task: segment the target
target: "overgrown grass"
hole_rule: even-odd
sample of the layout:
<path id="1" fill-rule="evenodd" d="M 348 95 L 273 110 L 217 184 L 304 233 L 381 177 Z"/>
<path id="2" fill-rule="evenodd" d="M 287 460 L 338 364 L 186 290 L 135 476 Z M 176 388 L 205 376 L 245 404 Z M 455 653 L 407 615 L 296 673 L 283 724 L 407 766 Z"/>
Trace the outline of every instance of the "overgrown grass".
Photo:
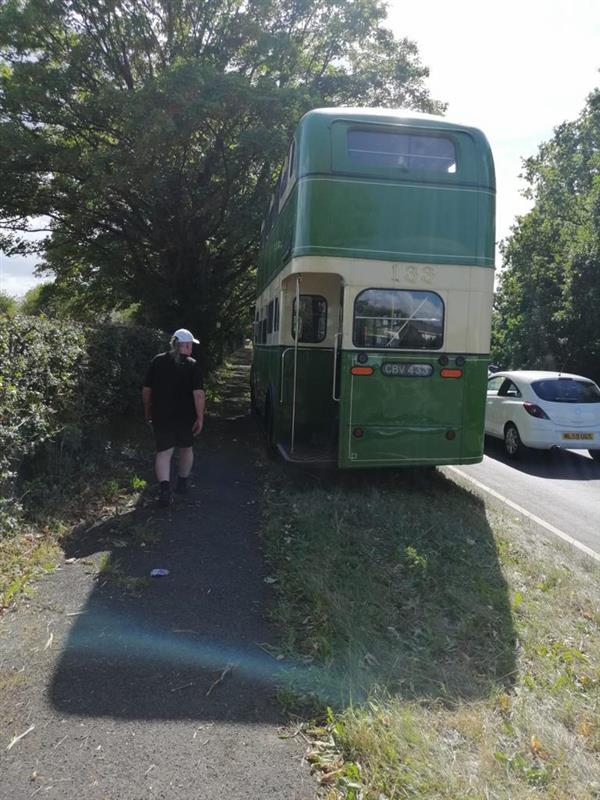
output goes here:
<path id="1" fill-rule="evenodd" d="M 544 798 L 589 800 L 600 797 L 600 593 L 597 570 L 522 530 L 514 520 L 486 508 L 482 500 L 436 473 L 378 473 L 300 478 L 273 466 L 264 485 L 264 537 L 278 596 L 275 611 L 286 653 L 304 664 L 290 688 L 331 709 L 313 730 L 312 759 L 330 798 L 377 800 L 408 798 Z"/>
<path id="2" fill-rule="evenodd" d="M 143 546 L 156 540 L 156 533 L 131 521 L 129 512 L 136 507 L 146 489 L 146 481 L 136 473 L 140 466 L 137 449 L 144 453 L 143 427 L 130 422 L 113 437 L 106 433 L 94 446 L 90 446 L 83 452 L 47 447 L 38 454 L 32 478 L 23 483 L 22 512 L 13 531 L 0 536 L 0 612 L 11 604 L 21 593 L 30 591 L 33 582 L 41 573 L 53 570 L 61 561 L 63 549 L 73 532 L 98 523 L 105 519 L 110 521 L 113 538 L 118 535 Z M 128 591 L 141 588 L 126 580 L 126 576 L 117 576 L 123 579 L 122 588 Z M 151 459 L 148 453 L 147 468 L 151 469 Z"/>
<path id="3" fill-rule="evenodd" d="M 247 347 L 230 354 L 216 372 L 211 374 L 206 382 L 205 389 L 208 414 L 215 416 L 228 417 L 246 414 L 250 397 L 249 376 L 251 357 L 251 350 Z"/>
<path id="4" fill-rule="evenodd" d="M 122 563 L 120 559 L 116 559 L 107 554 L 103 558 L 98 572 L 97 579 L 100 586 L 111 584 L 125 593 L 135 596 L 139 596 L 141 592 L 149 586 L 151 582 L 149 578 L 145 576 L 131 576 L 126 574 Z"/>
<path id="5" fill-rule="evenodd" d="M 20 593 L 28 591 L 32 579 L 45 572 L 52 571 L 58 562 L 60 553 L 56 537 L 47 531 L 0 539 L 0 611 L 9 605 Z"/>

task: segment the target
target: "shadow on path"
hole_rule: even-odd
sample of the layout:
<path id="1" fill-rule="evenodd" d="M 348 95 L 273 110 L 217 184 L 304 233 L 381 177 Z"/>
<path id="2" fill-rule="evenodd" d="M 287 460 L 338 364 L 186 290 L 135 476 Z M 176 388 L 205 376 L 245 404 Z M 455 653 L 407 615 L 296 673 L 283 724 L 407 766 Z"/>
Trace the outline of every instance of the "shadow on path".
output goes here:
<path id="1" fill-rule="evenodd" d="M 160 512 L 151 504 L 114 518 L 72 540 L 65 556 L 81 559 L 111 547 L 95 587 L 73 625 L 50 687 L 51 702 L 58 710 L 72 714 L 140 719 L 194 718 L 252 722 L 281 721 L 272 684 L 280 665 L 265 649 L 275 637 L 265 618 L 270 596 L 257 536 L 257 494 L 255 432 L 240 388 L 248 385 L 248 350 L 239 354 L 227 380 L 228 395 L 221 409 L 222 420 L 210 419 L 198 443 L 190 493 L 171 509 Z M 168 576 L 149 578 L 154 568 L 168 569 Z"/>

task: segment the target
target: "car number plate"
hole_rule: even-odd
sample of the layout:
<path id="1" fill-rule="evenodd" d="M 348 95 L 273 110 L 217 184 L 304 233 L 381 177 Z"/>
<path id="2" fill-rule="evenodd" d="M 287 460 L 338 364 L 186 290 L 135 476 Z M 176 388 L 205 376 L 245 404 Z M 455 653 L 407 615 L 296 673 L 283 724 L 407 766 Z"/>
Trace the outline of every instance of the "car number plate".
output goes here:
<path id="1" fill-rule="evenodd" d="M 594 440 L 594 434 L 587 432 L 566 432 L 562 434 L 563 440 Z"/>

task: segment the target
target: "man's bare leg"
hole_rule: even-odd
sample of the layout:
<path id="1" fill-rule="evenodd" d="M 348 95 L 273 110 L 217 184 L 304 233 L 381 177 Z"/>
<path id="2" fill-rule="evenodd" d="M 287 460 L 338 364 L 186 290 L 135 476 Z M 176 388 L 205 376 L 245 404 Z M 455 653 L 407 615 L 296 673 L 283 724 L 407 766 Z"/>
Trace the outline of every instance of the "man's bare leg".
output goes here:
<path id="1" fill-rule="evenodd" d="M 179 448 L 178 455 L 178 474 L 180 478 L 188 479 L 193 465 L 194 458 L 192 446 L 187 448 Z"/>
<path id="2" fill-rule="evenodd" d="M 193 465 L 193 450 L 192 446 L 187 448 L 179 448 L 178 457 L 178 478 L 175 491 L 179 494 L 186 494 L 187 490 L 187 480 Z"/>
<path id="3" fill-rule="evenodd" d="M 158 482 L 163 483 L 165 481 L 170 481 L 170 469 L 171 461 L 174 450 L 174 447 L 166 450 L 161 451 L 156 454 L 155 463 L 155 471 Z"/>

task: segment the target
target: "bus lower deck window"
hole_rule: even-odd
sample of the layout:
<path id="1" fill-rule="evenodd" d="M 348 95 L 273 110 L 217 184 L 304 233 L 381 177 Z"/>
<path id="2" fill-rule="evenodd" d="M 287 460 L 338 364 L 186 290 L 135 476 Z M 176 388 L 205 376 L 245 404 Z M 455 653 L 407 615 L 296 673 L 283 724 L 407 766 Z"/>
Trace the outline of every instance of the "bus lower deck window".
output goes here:
<path id="1" fill-rule="evenodd" d="M 440 296 L 433 292 L 386 289 L 369 289 L 360 293 L 355 300 L 353 340 L 356 347 L 373 348 L 436 350 L 443 345 L 444 314 L 444 305 Z"/>

